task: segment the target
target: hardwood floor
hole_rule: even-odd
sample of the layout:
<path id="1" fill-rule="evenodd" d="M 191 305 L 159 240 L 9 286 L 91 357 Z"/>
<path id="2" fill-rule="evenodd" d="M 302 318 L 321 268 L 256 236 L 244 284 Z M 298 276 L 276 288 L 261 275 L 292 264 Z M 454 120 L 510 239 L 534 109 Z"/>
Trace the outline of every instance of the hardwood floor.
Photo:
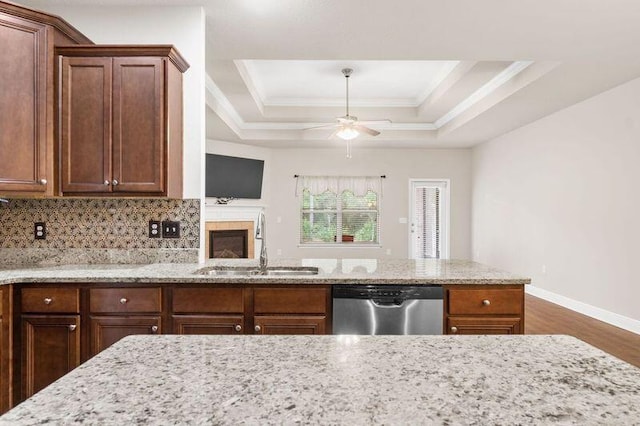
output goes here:
<path id="1" fill-rule="evenodd" d="M 640 335 L 627 331 L 533 296 L 525 294 L 525 334 L 564 334 L 576 337 L 631 364 L 640 367 Z"/>

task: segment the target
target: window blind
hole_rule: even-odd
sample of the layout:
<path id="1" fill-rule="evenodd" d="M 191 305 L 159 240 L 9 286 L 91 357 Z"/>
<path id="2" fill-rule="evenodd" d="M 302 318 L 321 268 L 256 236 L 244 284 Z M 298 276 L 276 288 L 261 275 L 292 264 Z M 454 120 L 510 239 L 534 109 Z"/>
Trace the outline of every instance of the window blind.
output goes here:
<path id="1" fill-rule="evenodd" d="M 414 253 L 417 253 L 419 258 L 440 258 L 440 205 L 441 189 L 437 187 L 428 187 L 424 186 L 416 188 L 416 192 L 414 196 L 415 203 L 414 207 L 414 217 L 416 218 L 415 229 L 419 236 L 418 238 L 414 239 Z"/>

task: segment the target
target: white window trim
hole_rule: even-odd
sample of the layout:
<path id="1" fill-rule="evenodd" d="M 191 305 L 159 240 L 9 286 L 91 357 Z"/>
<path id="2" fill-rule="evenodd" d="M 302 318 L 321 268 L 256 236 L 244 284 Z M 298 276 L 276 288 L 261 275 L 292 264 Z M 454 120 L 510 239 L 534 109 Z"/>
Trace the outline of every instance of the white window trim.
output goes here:
<path id="1" fill-rule="evenodd" d="M 412 201 L 413 197 L 412 188 L 414 182 L 429 182 L 440 183 L 444 182 L 446 187 L 446 191 L 444 191 L 444 205 L 442 208 L 441 217 L 445 222 L 441 224 L 441 229 L 444 229 L 444 233 L 441 236 L 442 247 L 441 248 L 441 255 L 440 259 L 450 259 L 450 211 L 451 209 L 450 204 L 451 182 L 450 178 L 443 178 L 439 179 L 435 178 L 410 178 L 408 185 L 408 208 L 409 218 L 411 218 L 413 206 Z M 412 239 L 410 235 L 410 223 L 408 223 L 407 233 L 408 241 L 408 253 L 410 257 L 413 249 L 412 246 Z"/>

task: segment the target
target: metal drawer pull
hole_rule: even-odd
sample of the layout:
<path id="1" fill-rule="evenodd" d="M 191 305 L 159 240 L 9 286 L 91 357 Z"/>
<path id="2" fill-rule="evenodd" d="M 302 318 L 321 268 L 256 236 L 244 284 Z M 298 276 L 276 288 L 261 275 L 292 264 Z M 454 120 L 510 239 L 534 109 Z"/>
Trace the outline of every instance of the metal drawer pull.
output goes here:
<path id="1" fill-rule="evenodd" d="M 158 327 L 159 326 L 155 325 L 151 327 L 151 331 L 152 333 L 156 333 L 158 331 Z"/>
<path id="2" fill-rule="evenodd" d="M 489 306 L 491 304 L 490 300 L 486 299 L 485 298 L 482 302 L 483 305 L 485 306 Z"/>
<path id="3" fill-rule="evenodd" d="M 128 299 L 123 297 L 123 298 L 120 299 L 120 303 L 122 304 L 126 304 L 128 301 Z"/>
<path id="4" fill-rule="evenodd" d="M 261 331 L 261 327 L 260 325 L 256 325 L 254 328 L 256 332 L 260 332 Z"/>
<path id="5" fill-rule="evenodd" d="M 235 327 L 235 331 L 240 332 L 242 330 L 242 326 L 240 325 L 236 325 Z"/>
<path id="6" fill-rule="evenodd" d="M 47 179 L 42 178 L 42 179 L 39 180 L 39 183 L 42 185 L 46 185 L 47 183 Z"/>
<path id="7" fill-rule="evenodd" d="M 116 186 L 120 183 L 119 182 L 117 179 L 113 179 L 112 181 L 112 185 L 115 186 Z"/>
<path id="8" fill-rule="evenodd" d="M 111 185 L 110 184 L 109 180 L 105 180 L 104 183 L 105 186 Z"/>
<path id="9" fill-rule="evenodd" d="M 53 300 L 52 298 L 44 298 L 44 303 L 47 305 L 51 304 Z"/>
<path id="10" fill-rule="evenodd" d="M 450 330 L 451 330 L 452 333 L 457 333 L 458 329 L 457 327 L 453 326 L 452 326 Z"/>
<path id="11" fill-rule="evenodd" d="M 69 330 L 70 331 L 75 331 L 77 326 L 75 325 L 70 325 L 68 326 Z"/>

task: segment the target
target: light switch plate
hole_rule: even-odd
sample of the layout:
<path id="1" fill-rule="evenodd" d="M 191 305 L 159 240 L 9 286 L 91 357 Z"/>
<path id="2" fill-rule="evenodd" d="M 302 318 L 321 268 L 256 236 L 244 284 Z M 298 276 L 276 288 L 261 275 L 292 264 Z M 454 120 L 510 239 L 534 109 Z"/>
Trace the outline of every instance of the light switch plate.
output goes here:
<path id="1" fill-rule="evenodd" d="M 162 221 L 162 238 L 180 238 L 180 221 Z"/>

